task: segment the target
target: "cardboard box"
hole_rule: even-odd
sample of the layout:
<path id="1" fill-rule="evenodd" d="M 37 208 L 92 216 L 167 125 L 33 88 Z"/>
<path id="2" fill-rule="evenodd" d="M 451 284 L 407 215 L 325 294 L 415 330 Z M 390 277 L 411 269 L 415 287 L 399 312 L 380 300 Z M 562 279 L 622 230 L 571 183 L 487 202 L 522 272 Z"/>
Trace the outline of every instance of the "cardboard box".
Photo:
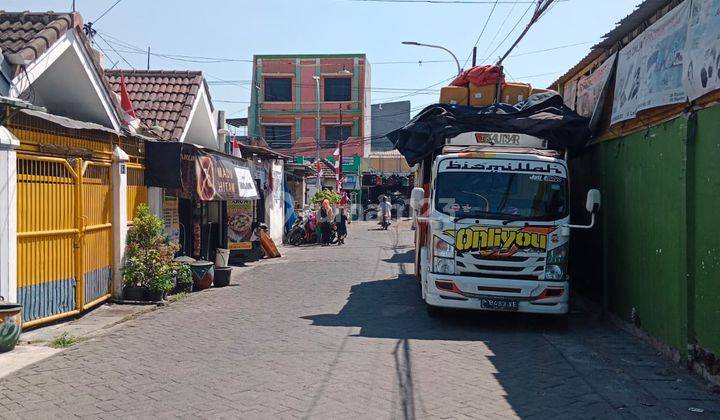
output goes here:
<path id="1" fill-rule="evenodd" d="M 440 103 L 447 104 L 468 106 L 468 87 L 447 86 L 441 88 L 440 97 Z"/>
<path id="2" fill-rule="evenodd" d="M 495 85 L 476 85 L 470 82 L 469 94 L 470 92 L 470 97 L 469 102 L 470 106 L 486 106 L 494 104 L 496 96 L 497 86 Z"/>
<path id="3" fill-rule="evenodd" d="M 513 105 L 525 100 L 529 97 L 531 90 L 530 84 L 523 83 L 517 82 L 510 82 L 505 85 L 502 91 L 501 102 Z"/>

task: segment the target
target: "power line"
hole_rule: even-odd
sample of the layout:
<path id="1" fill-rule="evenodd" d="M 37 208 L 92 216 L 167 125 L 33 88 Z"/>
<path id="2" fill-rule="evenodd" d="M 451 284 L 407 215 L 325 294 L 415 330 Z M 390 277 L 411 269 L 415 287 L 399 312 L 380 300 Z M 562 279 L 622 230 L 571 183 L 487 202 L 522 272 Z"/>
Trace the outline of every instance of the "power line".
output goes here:
<path id="1" fill-rule="evenodd" d="M 487 17 L 483 26 L 474 44 L 472 49 L 476 48 L 486 29 L 490 20 L 493 15 L 496 8 L 498 4 L 498 1 L 496 0 L 490 12 Z M 466 67 L 472 55 L 472 53 L 470 53 L 466 59 L 463 65 L 463 68 Z"/>
<path id="2" fill-rule="evenodd" d="M 536 8 L 529 22 L 521 33 L 505 54 L 498 60 L 498 65 L 501 65 L 505 58 L 506 58 L 525 36 L 533 24 L 534 24 L 544 15 L 548 8 L 553 2 L 553 0 L 538 0 Z"/>
<path id="3" fill-rule="evenodd" d="M 493 56 L 497 51 L 512 34 L 516 29 L 525 17 L 532 7 L 534 3 L 530 4 L 521 17 L 520 17 L 512 28 L 503 39 L 496 47 L 492 52 L 483 58 L 483 63 Z"/>
<path id="4" fill-rule="evenodd" d="M 98 17 L 91 23 L 95 24 L 101 19 L 108 13 L 118 4 L 123 0 L 118 0 L 107 9 Z"/>
<path id="5" fill-rule="evenodd" d="M 95 34 L 114 52 L 118 57 L 132 68 L 135 69 L 135 67 L 127 60 L 109 43 L 103 38 L 101 34 L 97 33 Z"/>

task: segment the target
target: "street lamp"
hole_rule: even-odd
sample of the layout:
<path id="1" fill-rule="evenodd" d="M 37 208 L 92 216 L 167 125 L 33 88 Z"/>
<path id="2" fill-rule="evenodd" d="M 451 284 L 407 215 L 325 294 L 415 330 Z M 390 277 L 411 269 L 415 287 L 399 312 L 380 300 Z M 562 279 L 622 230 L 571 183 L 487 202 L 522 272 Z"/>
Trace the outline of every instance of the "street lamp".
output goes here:
<path id="1" fill-rule="evenodd" d="M 449 53 L 453 58 L 456 63 L 458 74 L 463 73 L 458 60 L 454 53 L 448 49 L 442 46 L 430 44 L 421 43 L 413 41 L 403 41 L 402 44 L 404 45 L 419 46 L 423 46 L 425 47 L 441 49 Z"/>
<path id="2" fill-rule="evenodd" d="M 313 78 L 316 83 L 316 136 L 315 140 L 316 142 L 316 155 L 317 153 L 316 168 L 318 169 L 316 182 L 318 190 L 322 189 L 320 170 L 320 124 L 320 76 L 314 74 Z"/>

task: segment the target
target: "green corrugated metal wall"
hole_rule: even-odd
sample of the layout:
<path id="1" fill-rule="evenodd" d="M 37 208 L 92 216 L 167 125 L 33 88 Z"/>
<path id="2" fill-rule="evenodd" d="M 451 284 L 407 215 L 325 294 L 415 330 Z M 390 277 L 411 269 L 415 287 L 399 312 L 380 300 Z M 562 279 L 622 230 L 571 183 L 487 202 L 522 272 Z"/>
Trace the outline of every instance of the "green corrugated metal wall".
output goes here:
<path id="1" fill-rule="evenodd" d="M 702 347 L 720 355 L 720 197 L 720 106 L 698 112 L 696 131 L 694 120 L 681 116 L 673 120 L 630 135 L 602 142 L 590 148 L 587 153 L 572 159 L 573 181 L 573 221 L 587 220 L 583 204 L 587 188 L 600 188 L 603 194 L 600 225 L 591 231 L 575 231 L 571 260 L 571 274 L 577 290 L 600 303 L 605 303 L 610 310 L 626 320 L 630 320 L 633 307 L 637 313 L 641 328 L 677 350 L 681 356 L 687 357 L 687 344 L 697 341 Z"/>
<path id="2" fill-rule="evenodd" d="M 694 144 L 694 193 L 691 202 L 694 222 L 691 226 L 692 235 L 689 235 L 691 277 L 694 281 L 692 290 L 694 295 L 692 316 L 695 336 L 700 346 L 720 357 L 720 107 L 716 106 L 699 112 L 697 136 Z"/>

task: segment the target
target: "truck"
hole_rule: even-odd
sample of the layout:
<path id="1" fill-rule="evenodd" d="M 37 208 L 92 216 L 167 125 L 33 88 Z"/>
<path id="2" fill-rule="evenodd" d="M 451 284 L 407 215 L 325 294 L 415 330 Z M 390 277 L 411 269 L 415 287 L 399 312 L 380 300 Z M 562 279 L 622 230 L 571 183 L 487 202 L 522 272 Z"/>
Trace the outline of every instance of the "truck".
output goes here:
<path id="1" fill-rule="evenodd" d="M 416 165 L 416 187 L 412 190 L 410 202 L 415 222 L 415 272 L 421 284 L 422 296 L 430 316 L 438 316 L 446 308 L 534 313 L 557 315 L 563 320 L 569 311 L 571 281 L 567 271 L 571 229 L 592 229 L 600 204 L 600 192 L 594 188 L 588 191 L 585 204 L 590 220 L 588 225 L 570 225 L 568 151 L 549 148 L 546 140 L 528 134 L 474 131 L 462 133 L 447 139 L 443 145 Z"/>

